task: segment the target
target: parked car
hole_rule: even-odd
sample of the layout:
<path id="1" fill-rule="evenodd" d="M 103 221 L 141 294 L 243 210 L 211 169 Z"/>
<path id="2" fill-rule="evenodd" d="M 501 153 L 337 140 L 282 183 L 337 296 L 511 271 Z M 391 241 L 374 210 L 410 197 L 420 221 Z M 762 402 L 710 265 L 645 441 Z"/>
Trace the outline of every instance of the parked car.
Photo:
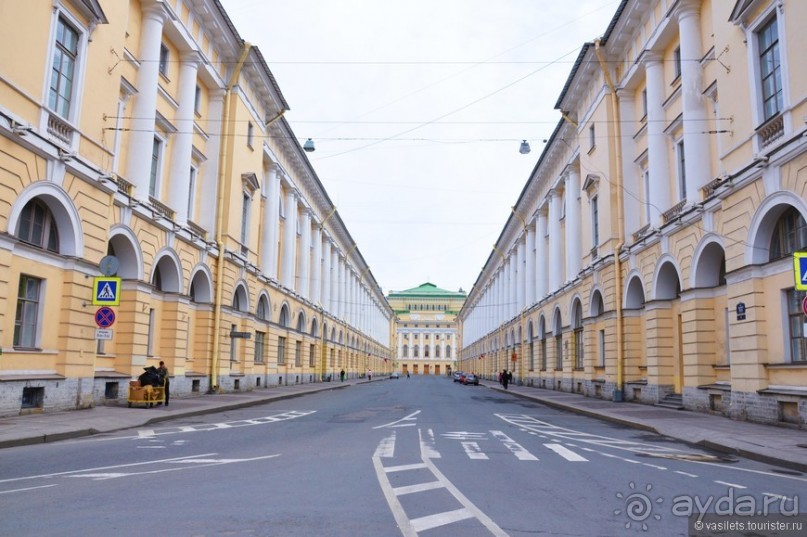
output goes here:
<path id="1" fill-rule="evenodd" d="M 453 374 L 453 381 L 455 382 L 459 382 L 462 375 L 462 372 L 460 371 L 455 371 Z"/>
<path id="2" fill-rule="evenodd" d="M 463 384 L 467 385 L 470 384 L 475 385 L 479 385 L 479 379 L 476 375 L 472 373 L 469 373 L 464 376 L 464 379 Z"/>
<path id="3" fill-rule="evenodd" d="M 392 372 L 389 378 L 392 379 L 399 379 L 399 373 L 397 372 Z"/>

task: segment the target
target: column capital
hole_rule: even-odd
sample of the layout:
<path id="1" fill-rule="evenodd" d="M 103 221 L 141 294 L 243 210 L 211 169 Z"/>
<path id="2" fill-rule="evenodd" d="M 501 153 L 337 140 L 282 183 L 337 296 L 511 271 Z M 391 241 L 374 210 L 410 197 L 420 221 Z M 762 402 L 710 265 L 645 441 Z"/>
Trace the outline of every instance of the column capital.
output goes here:
<path id="1" fill-rule="evenodd" d="M 646 49 L 641 53 L 639 57 L 639 62 L 646 68 L 660 65 L 663 60 L 663 53 L 648 49 Z"/>
<path id="2" fill-rule="evenodd" d="M 674 15 L 678 18 L 679 22 L 684 18 L 691 16 L 695 16 L 700 15 L 701 9 L 701 0 L 680 0 L 674 11 Z"/>
<path id="3" fill-rule="evenodd" d="M 146 0 L 141 3 L 142 12 L 144 19 L 148 19 L 156 21 L 163 25 L 169 17 L 169 13 L 167 11 L 163 2 L 158 2 L 155 0 Z"/>
<path id="4" fill-rule="evenodd" d="M 193 50 L 189 50 L 181 53 L 180 56 L 180 60 L 184 66 L 192 66 L 196 69 L 202 62 L 203 64 L 203 59 L 199 51 Z"/>

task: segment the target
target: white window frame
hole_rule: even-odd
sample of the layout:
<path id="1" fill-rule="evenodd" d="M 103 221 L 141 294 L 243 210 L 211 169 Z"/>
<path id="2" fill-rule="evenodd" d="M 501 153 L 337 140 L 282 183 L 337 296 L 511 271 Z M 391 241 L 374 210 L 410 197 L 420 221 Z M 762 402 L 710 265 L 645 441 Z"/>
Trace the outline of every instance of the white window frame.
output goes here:
<path id="1" fill-rule="evenodd" d="M 157 163 L 152 186 L 151 167 L 150 167 L 149 190 L 149 195 L 156 199 L 160 199 L 161 187 L 166 148 L 167 139 L 157 133 L 154 133 L 154 141 L 159 143 L 159 147 L 157 157 Z M 152 153 L 152 162 L 154 158 L 154 147 Z"/>
<path id="2" fill-rule="evenodd" d="M 49 116 L 52 114 L 74 127 L 81 112 L 84 92 L 84 88 L 87 60 L 86 62 L 89 37 L 89 31 L 86 26 L 69 11 L 60 5 L 56 5 L 53 10 L 51 21 L 46 72 L 43 78 L 42 97 L 42 110 L 40 118 L 40 131 L 47 132 Z M 78 34 L 76 61 L 74 67 L 75 74 L 72 87 L 68 117 L 64 117 L 49 108 L 50 83 L 53 66 L 57 31 L 60 18 L 64 18 Z M 78 137 L 73 133 L 70 143 L 70 149 L 76 149 L 78 142 Z"/>
<path id="3" fill-rule="evenodd" d="M 148 327 L 147 344 L 146 355 L 150 357 L 154 356 L 154 341 L 156 322 L 156 310 L 153 308 L 149 308 L 149 318 Z"/>
<path id="4" fill-rule="evenodd" d="M 195 213 L 195 201 L 198 179 L 198 167 L 192 164 L 189 171 L 189 191 L 188 195 L 187 218 L 189 220 L 194 221 Z"/>
<path id="5" fill-rule="evenodd" d="M 761 125 L 765 122 L 762 104 L 761 77 L 758 35 L 759 30 L 770 21 L 771 17 L 776 17 L 779 46 L 779 56 L 781 63 L 780 67 L 782 90 L 782 109 L 779 113 L 784 117 L 786 133 L 789 129 L 789 105 L 790 101 L 789 88 L 789 80 L 786 24 L 784 24 L 783 17 L 774 4 L 757 16 L 755 20 L 746 27 L 747 58 L 748 64 L 751 69 L 751 76 L 749 77 L 751 104 L 753 108 L 753 116 L 757 125 Z M 759 149 L 758 140 L 755 140 L 755 149 Z"/>
<path id="6" fill-rule="evenodd" d="M 43 316 L 45 309 L 43 306 L 43 300 L 46 295 L 45 290 L 46 280 L 37 276 L 25 274 L 20 274 L 19 278 L 33 279 L 37 281 L 36 297 L 35 301 L 36 305 L 34 314 L 33 324 L 28 324 L 25 326 L 31 326 L 32 334 L 25 330 L 25 334 L 32 336 L 33 340 L 31 345 L 24 344 L 19 341 L 13 342 L 15 348 L 28 349 L 35 349 L 40 348 L 41 336 L 43 321 Z M 17 335 L 17 323 L 20 321 L 15 313 L 13 335 Z M 18 289 L 15 298 L 15 308 L 20 299 L 19 294 L 19 279 L 18 281 Z M 21 334 L 20 338 L 25 340 L 29 339 Z M 26 312 L 25 307 L 22 312 Z"/>
<path id="7" fill-rule="evenodd" d="M 678 201 L 687 199 L 686 184 L 686 171 L 685 166 L 686 152 L 683 136 L 675 141 L 675 153 L 676 165 Z"/>
<path id="8" fill-rule="evenodd" d="M 599 239 L 599 210 L 598 201 L 599 194 L 595 193 L 591 198 L 590 203 L 591 212 L 592 230 L 592 247 L 598 247 Z"/>

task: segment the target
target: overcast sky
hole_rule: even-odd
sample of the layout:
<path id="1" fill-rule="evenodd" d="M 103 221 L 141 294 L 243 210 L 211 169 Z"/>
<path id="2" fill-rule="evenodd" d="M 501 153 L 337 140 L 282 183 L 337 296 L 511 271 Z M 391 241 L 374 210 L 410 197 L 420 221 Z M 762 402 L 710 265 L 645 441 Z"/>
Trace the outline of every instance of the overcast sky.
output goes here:
<path id="1" fill-rule="evenodd" d="M 548 138 L 560 117 L 554 106 L 582 44 L 603 34 L 618 5 L 619 0 L 221 0 L 242 37 L 261 49 L 291 109 L 285 116 L 301 144 L 312 137 L 317 150 L 307 155 L 384 294 L 414 287 L 428 281 L 444 289 L 469 291 L 479 274 Z M 523 138 L 530 143 L 533 152 L 523 156 L 518 149 Z"/>

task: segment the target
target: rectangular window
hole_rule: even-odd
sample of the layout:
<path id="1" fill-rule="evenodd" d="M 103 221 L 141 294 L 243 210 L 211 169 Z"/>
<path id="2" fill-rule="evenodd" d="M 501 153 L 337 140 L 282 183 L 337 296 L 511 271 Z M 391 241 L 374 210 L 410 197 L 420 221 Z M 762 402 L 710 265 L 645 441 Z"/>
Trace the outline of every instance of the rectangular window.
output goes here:
<path id="1" fill-rule="evenodd" d="M 78 32 L 62 17 L 58 18 L 56 38 L 53 56 L 53 65 L 50 79 L 49 102 L 49 108 L 65 119 L 69 119 L 70 109 L 76 72 L 76 65 L 78 57 Z"/>
<path id="2" fill-rule="evenodd" d="M 265 343 L 265 333 L 260 331 L 255 331 L 255 346 L 254 363 L 264 363 Z"/>
<path id="3" fill-rule="evenodd" d="M 169 51 L 164 44 L 161 44 L 159 58 L 159 73 L 167 78 L 168 75 Z"/>
<path id="4" fill-rule="evenodd" d="M 649 224 L 651 223 L 651 214 L 650 191 L 650 176 L 649 169 L 644 169 L 642 173 L 643 177 L 644 197 L 644 202 L 646 223 Z"/>
<path id="5" fill-rule="evenodd" d="M 249 221 L 250 215 L 249 215 L 251 203 L 251 198 L 249 194 L 245 192 L 243 195 L 242 204 L 241 227 L 241 236 L 240 240 L 242 245 L 247 245 L 248 241 L 248 237 Z"/>
<path id="6" fill-rule="evenodd" d="M 583 327 L 578 327 L 573 331 L 575 362 L 575 369 L 583 369 L 584 365 L 584 356 L 583 333 Z"/>
<path id="7" fill-rule="evenodd" d="M 589 128 L 589 143 L 590 147 L 589 151 L 593 150 L 596 146 L 596 134 L 595 125 L 596 124 L 592 123 Z"/>
<path id="8" fill-rule="evenodd" d="M 197 115 L 201 115 L 201 89 L 199 85 L 196 85 L 195 89 L 194 100 L 194 113 Z"/>
<path id="9" fill-rule="evenodd" d="M 230 339 L 230 362 L 237 362 L 237 343 L 238 339 L 231 336 Z M 237 326 L 235 324 L 231 324 L 231 334 L 237 330 Z M 235 307 L 237 308 L 237 304 Z"/>
<path id="10" fill-rule="evenodd" d="M 540 343 L 541 363 L 541 370 L 546 372 L 547 366 L 547 342 L 545 338 L 542 338 Z"/>
<path id="11" fill-rule="evenodd" d="M 674 81 L 677 81 L 681 76 L 681 53 L 680 46 L 675 49 L 673 53 L 673 57 Z"/>
<path id="12" fill-rule="evenodd" d="M 195 167 L 191 166 L 189 173 L 189 190 L 188 195 L 187 216 L 188 220 L 194 221 L 195 216 L 195 203 L 196 187 L 198 171 Z"/>
<path id="13" fill-rule="evenodd" d="M 309 349 L 309 367 L 313 368 L 314 366 L 315 368 L 315 346 L 314 344 L 310 344 Z"/>
<path id="14" fill-rule="evenodd" d="M 802 303 L 807 295 L 807 292 L 791 289 L 787 291 L 787 302 L 790 349 L 790 362 L 807 362 L 807 334 L 804 329 L 805 322 L 802 310 Z"/>
<path id="15" fill-rule="evenodd" d="M 593 247 L 597 247 L 599 243 L 598 202 L 598 196 L 595 195 L 591 200 L 591 207 L 592 229 L 592 235 Z"/>
<path id="16" fill-rule="evenodd" d="M 642 115 L 643 118 L 646 118 L 648 110 L 647 92 L 647 88 L 643 89 L 641 93 Z"/>
<path id="17" fill-rule="evenodd" d="M 156 198 L 158 180 L 161 164 L 161 160 L 163 148 L 163 143 L 161 139 L 155 136 L 153 143 L 152 159 L 151 166 L 149 188 L 149 195 Z"/>
<path id="18" fill-rule="evenodd" d="M 563 349 L 562 334 L 558 334 L 555 336 L 556 356 L 556 370 L 563 370 Z"/>
<path id="19" fill-rule="evenodd" d="M 295 367 L 301 367 L 302 363 L 301 359 L 302 351 L 302 342 L 300 341 L 296 341 L 295 344 Z"/>
<path id="20" fill-rule="evenodd" d="M 757 33 L 760 67 L 760 76 L 761 92 L 764 120 L 766 121 L 779 113 L 783 107 L 782 83 L 781 78 L 781 66 L 777 22 L 778 18 L 774 17 L 761 28 Z"/>
<path id="21" fill-rule="evenodd" d="M 35 348 L 37 341 L 37 331 L 40 300 L 43 280 L 33 277 L 24 275 L 20 275 L 13 341 L 13 347 L 31 348 Z"/>
<path id="22" fill-rule="evenodd" d="M 147 340 L 147 356 L 154 356 L 154 341 L 155 331 L 156 313 L 154 308 L 149 308 L 149 320 Z"/>
<path id="23" fill-rule="evenodd" d="M 286 337 L 278 337 L 278 354 L 277 361 L 278 365 L 284 365 L 286 362 Z"/>
<path id="24" fill-rule="evenodd" d="M 252 122 L 248 122 L 247 141 L 247 145 L 251 148 L 253 147 L 254 137 L 254 126 Z"/>
<path id="25" fill-rule="evenodd" d="M 687 195 L 686 186 L 685 152 L 684 142 L 683 138 L 676 143 L 676 151 L 678 174 L 679 197 L 679 201 L 686 199 Z"/>
<path id="26" fill-rule="evenodd" d="M 605 360 L 606 356 L 605 347 L 605 329 L 600 329 L 598 335 L 598 343 L 599 347 L 598 366 L 600 367 L 605 367 Z"/>

